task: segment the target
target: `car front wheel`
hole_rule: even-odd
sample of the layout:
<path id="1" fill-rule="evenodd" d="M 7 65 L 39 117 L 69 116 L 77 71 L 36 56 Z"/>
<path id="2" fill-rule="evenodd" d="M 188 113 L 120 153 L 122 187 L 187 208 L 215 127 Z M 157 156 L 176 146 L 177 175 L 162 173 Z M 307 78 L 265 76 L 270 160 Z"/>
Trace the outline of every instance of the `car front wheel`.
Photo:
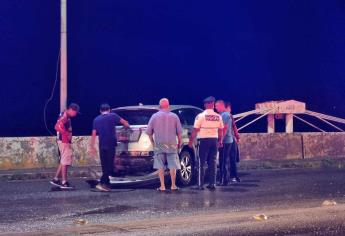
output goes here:
<path id="1" fill-rule="evenodd" d="M 180 158 L 181 170 L 178 171 L 177 176 L 178 182 L 183 186 L 187 186 L 191 184 L 193 179 L 194 173 L 194 162 L 190 153 L 191 152 L 186 151 L 182 151 L 180 155 Z"/>

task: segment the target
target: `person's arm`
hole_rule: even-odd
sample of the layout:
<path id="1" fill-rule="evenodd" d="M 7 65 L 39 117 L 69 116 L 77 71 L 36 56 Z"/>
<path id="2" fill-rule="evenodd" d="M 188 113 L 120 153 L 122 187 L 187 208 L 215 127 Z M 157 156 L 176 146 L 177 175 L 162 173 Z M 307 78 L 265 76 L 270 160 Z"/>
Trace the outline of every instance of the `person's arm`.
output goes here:
<path id="1" fill-rule="evenodd" d="M 94 128 L 92 131 L 92 132 L 89 145 L 89 149 L 88 151 L 90 155 L 95 156 L 96 156 L 96 151 L 97 153 L 95 146 L 97 134 L 97 132 Z"/>
<path id="2" fill-rule="evenodd" d="M 191 149 L 193 146 L 194 141 L 197 136 L 197 135 L 200 130 L 200 128 L 193 128 L 192 134 L 191 135 L 189 139 L 189 143 L 188 145 Z"/>
<path id="3" fill-rule="evenodd" d="M 60 134 L 62 138 L 62 142 L 70 142 L 72 139 L 72 135 L 71 128 L 66 130 L 65 125 L 68 120 L 65 114 L 60 118 L 59 118 L 54 128 Z"/>
<path id="4" fill-rule="evenodd" d="M 127 121 L 122 118 L 121 118 L 119 122 L 120 123 L 124 126 L 128 128 L 130 127 L 129 123 L 127 122 L 129 121 Z"/>
<path id="5" fill-rule="evenodd" d="M 224 132 L 224 128 L 225 126 L 224 124 L 228 125 L 227 124 L 226 116 L 224 121 L 221 115 L 220 117 L 220 120 L 218 130 L 218 147 L 222 147 L 223 145 L 223 137 L 225 136 L 226 132 Z"/>
<path id="6" fill-rule="evenodd" d="M 224 130 L 221 128 L 219 128 L 218 131 L 218 146 L 221 147 L 223 146 L 223 136 Z"/>
<path id="7" fill-rule="evenodd" d="M 62 116 L 62 117 L 58 119 L 57 123 L 56 123 L 54 128 L 55 128 L 56 131 L 62 134 L 68 133 L 69 131 L 65 129 L 65 124 L 67 121 L 66 117 L 64 116 Z"/>
<path id="8" fill-rule="evenodd" d="M 176 114 L 176 132 L 178 140 L 178 148 L 179 150 L 182 146 L 182 126 L 179 118 Z"/>
<path id="9" fill-rule="evenodd" d="M 199 115 L 197 115 L 195 119 L 194 126 L 191 136 L 189 137 L 189 141 L 188 146 L 191 148 L 193 148 L 193 144 L 195 139 L 201 128 L 202 117 Z"/>
<path id="10" fill-rule="evenodd" d="M 241 142 L 240 141 L 240 137 L 237 126 L 236 126 L 235 122 L 233 122 L 233 125 L 234 135 L 237 143 Z"/>
<path id="11" fill-rule="evenodd" d="M 177 135 L 178 141 L 178 148 L 179 150 L 182 146 L 182 135 L 180 134 Z"/>
<path id="12" fill-rule="evenodd" d="M 146 133 L 149 137 L 151 143 L 154 147 L 153 131 L 154 133 L 153 126 L 154 119 L 155 118 L 151 117 L 148 124 L 146 131 Z"/>
<path id="13" fill-rule="evenodd" d="M 240 139 L 240 137 L 238 129 L 234 119 L 232 115 L 231 114 L 232 121 L 232 125 L 235 138 L 237 143 L 239 143 Z"/>
<path id="14" fill-rule="evenodd" d="M 154 142 L 153 135 L 148 135 L 151 143 L 152 145 L 153 146 L 154 146 Z"/>
<path id="15" fill-rule="evenodd" d="M 229 125 L 225 124 L 224 123 L 224 128 L 222 129 L 223 133 L 222 131 L 222 137 L 226 137 L 225 136 L 229 128 Z"/>

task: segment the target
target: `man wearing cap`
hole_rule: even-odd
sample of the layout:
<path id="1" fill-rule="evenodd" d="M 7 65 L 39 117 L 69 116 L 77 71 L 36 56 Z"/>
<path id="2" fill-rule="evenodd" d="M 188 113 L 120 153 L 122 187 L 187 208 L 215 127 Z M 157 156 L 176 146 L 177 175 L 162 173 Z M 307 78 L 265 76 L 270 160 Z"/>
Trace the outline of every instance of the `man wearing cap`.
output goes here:
<path id="1" fill-rule="evenodd" d="M 100 114 L 94 119 L 93 126 L 92 134 L 90 144 L 89 151 L 92 155 L 96 153 L 95 144 L 97 134 L 99 138 L 99 152 L 102 169 L 102 176 L 99 184 L 95 186 L 98 190 L 107 192 L 110 191 L 110 181 L 109 176 L 113 175 L 114 171 L 114 159 L 116 152 L 117 141 L 116 134 L 116 125 L 121 124 L 124 126 L 129 128 L 129 125 L 127 121 L 123 119 L 115 113 L 112 113 L 109 104 L 104 103 L 100 107 Z"/>
<path id="2" fill-rule="evenodd" d="M 181 168 L 178 154 L 178 150 L 181 146 L 182 140 L 182 127 L 179 119 L 177 115 L 169 111 L 169 99 L 164 98 L 159 101 L 160 110 L 152 116 L 148 124 L 148 127 L 146 131 L 150 138 L 151 142 L 154 147 L 154 169 L 157 169 L 160 181 L 160 187 L 156 190 L 161 192 L 166 190 L 164 177 L 164 173 L 166 164 L 170 171 L 171 183 L 171 190 L 174 191 L 179 189 L 176 185 L 176 170 Z"/>
<path id="3" fill-rule="evenodd" d="M 55 126 L 55 130 L 57 131 L 57 135 L 58 141 L 57 140 L 60 156 L 60 163 L 57 170 L 55 177 L 50 182 L 51 184 L 59 187 L 63 189 L 71 189 L 73 188 L 67 180 L 68 166 L 72 165 L 73 158 L 72 147 L 72 131 L 71 118 L 76 117 L 80 110 L 79 105 L 75 104 L 76 103 L 71 103 L 68 108 L 68 109 L 61 113 L 59 117 Z M 59 180 L 61 176 L 61 181 Z"/>
<path id="4" fill-rule="evenodd" d="M 206 187 L 211 190 L 215 190 L 216 172 L 216 158 L 219 146 L 222 146 L 223 134 L 223 124 L 222 117 L 214 111 L 215 101 L 215 97 L 209 97 L 204 100 L 204 104 L 205 110 L 201 113 L 195 118 L 194 128 L 191 136 L 189 142 L 189 147 L 193 149 L 193 144 L 196 137 L 198 138 L 199 144 L 198 179 L 198 190 L 204 190 L 204 177 L 205 173 L 204 166 L 206 160 L 208 164 L 209 180 L 209 185 Z"/>

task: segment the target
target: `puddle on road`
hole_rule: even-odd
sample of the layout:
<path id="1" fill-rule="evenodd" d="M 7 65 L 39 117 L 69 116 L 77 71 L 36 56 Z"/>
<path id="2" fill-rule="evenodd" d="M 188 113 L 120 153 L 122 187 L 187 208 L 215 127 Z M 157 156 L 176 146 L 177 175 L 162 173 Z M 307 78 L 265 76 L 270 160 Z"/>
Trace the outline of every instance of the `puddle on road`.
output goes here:
<path id="1" fill-rule="evenodd" d="M 93 215 L 100 214 L 105 214 L 118 213 L 123 213 L 135 210 L 139 209 L 137 208 L 139 207 L 135 207 L 126 205 L 116 205 L 116 206 L 101 208 L 93 210 L 87 211 L 77 214 L 77 216 Z"/>

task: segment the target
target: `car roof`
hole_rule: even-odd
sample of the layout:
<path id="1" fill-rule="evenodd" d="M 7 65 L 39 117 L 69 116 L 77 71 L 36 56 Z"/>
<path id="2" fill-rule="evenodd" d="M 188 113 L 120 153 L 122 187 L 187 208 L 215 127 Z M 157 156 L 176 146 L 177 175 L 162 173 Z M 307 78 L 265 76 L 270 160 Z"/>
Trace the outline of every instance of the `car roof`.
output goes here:
<path id="1" fill-rule="evenodd" d="M 139 105 L 135 106 L 128 106 L 120 107 L 112 109 L 113 111 L 120 110 L 159 110 L 159 105 Z M 170 110 L 176 110 L 184 108 L 191 108 L 201 110 L 199 107 L 188 105 L 170 105 Z"/>

